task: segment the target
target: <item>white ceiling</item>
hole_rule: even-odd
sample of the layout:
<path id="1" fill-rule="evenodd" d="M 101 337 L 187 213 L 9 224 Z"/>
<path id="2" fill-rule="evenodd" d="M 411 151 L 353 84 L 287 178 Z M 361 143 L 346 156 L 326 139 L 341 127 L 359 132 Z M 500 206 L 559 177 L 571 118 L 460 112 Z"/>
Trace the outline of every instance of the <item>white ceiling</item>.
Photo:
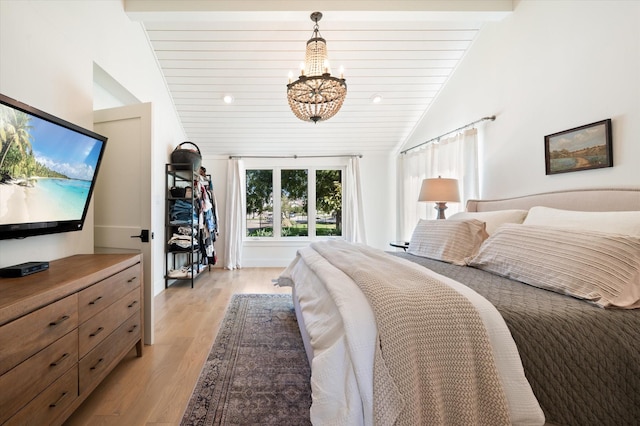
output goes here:
<path id="1" fill-rule="evenodd" d="M 501 19 L 512 10 L 512 1 L 455 0 L 439 1 L 410 0 L 406 1 L 280 1 L 248 0 L 170 1 L 125 0 L 125 8 L 131 19 L 142 22 L 154 51 L 188 139 L 198 145 L 203 155 L 326 155 L 355 154 L 375 151 L 390 152 L 401 147 L 448 79 L 485 22 Z M 327 40 L 328 53 L 334 76 L 343 65 L 348 91 L 343 107 L 332 119 L 315 124 L 299 121 L 290 110 L 286 98 L 286 86 L 290 70 L 297 79 L 307 40 L 312 36 L 313 23 L 308 16 L 316 10 L 324 13 L 319 25 L 321 35 Z M 235 102 L 226 105 L 221 98 L 227 94 L 233 96 Z M 377 94 L 382 96 L 382 102 L 375 104 L 370 99 Z"/>

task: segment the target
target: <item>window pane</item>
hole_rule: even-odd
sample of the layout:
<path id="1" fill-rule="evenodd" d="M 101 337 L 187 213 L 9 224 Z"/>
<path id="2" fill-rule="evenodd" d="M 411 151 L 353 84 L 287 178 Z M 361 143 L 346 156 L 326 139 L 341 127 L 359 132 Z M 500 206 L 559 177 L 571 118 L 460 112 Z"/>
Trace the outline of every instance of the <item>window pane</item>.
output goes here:
<path id="1" fill-rule="evenodd" d="M 272 170 L 246 170 L 246 222 L 247 236 L 254 237 L 273 237 L 273 174 Z"/>
<path id="2" fill-rule="evenodd" d="M 316 236 L 342 236 L 342 189 L 341 170 L 316 170 Z"/>
<path id="3" fill-rule="evenodd" d="M 308 202 L 308 171 L 305 169 L 298 169 L 294 170 L 281 170 L 281 205 L 282 219 L 281 226 L 282 237 L 308 236 L 307 206 Z"/>

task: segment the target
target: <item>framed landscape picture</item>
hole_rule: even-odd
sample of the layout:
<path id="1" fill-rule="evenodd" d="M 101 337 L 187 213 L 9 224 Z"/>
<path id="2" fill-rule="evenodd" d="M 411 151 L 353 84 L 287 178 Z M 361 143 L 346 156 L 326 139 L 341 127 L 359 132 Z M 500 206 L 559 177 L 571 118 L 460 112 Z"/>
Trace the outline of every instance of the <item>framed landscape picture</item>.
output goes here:
<path id="1" fill-rule="evenodd" d="M 611 118 L 601 121 L 545 136 L 545 159 L 547 175 L 613 166 Z"/>

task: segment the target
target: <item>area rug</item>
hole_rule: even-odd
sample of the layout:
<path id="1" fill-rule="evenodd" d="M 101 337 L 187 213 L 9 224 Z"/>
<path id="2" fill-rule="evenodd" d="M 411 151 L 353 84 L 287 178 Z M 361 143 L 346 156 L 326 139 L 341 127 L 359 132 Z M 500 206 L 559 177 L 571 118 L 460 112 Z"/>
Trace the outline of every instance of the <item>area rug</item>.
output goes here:
<path id="1" fill-rule="evenodd" d="M 280 295 L 236 294 L 232 298 L 211 351 L 205 364 L 184 414 L 181 425 L 310 425 L 309 412 L 311 403 L 310 370 L 296 319 L 291 295 Z"/>

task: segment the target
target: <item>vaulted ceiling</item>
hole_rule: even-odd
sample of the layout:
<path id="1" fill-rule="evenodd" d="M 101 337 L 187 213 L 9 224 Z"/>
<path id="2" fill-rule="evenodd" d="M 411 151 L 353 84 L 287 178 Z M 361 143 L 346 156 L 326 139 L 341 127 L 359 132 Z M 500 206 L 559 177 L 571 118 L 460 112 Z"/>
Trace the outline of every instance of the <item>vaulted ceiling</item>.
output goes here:
<path id="1" fill-rule="evenodd" d="M 414 128 L 448 80 L 485 23 L 501 19 L 513 9 L 511 0 L 385 1 L 346 0 L 342 1 L 187 0 L 175 1 L 125 0 L 125 9 L 130 18 L 143 23 L 188 139 L 198 145 L 204 155 L 323 155 L 352 154 L 376 151 L 391 152 L 402 146 Z M 291 71 L 296 79 L 304 57 L 306 42 L 312 35 L 313 25 L 309 15 L 316 10 L 324 13 L 319 25 L 321 35 L 326 39 L 333 75 L 343 66 L 348 88 L 347 97 L 340 111 L 331 119 L 316 124 L 300 121 L 291 111 L 286 100 L 286 85 Z M 224 95 L 230 95 L 234 101 L 228 104 L 223 101 Z M 381 102 L 373 103 L 374 96 L 381 96 Z"/>

